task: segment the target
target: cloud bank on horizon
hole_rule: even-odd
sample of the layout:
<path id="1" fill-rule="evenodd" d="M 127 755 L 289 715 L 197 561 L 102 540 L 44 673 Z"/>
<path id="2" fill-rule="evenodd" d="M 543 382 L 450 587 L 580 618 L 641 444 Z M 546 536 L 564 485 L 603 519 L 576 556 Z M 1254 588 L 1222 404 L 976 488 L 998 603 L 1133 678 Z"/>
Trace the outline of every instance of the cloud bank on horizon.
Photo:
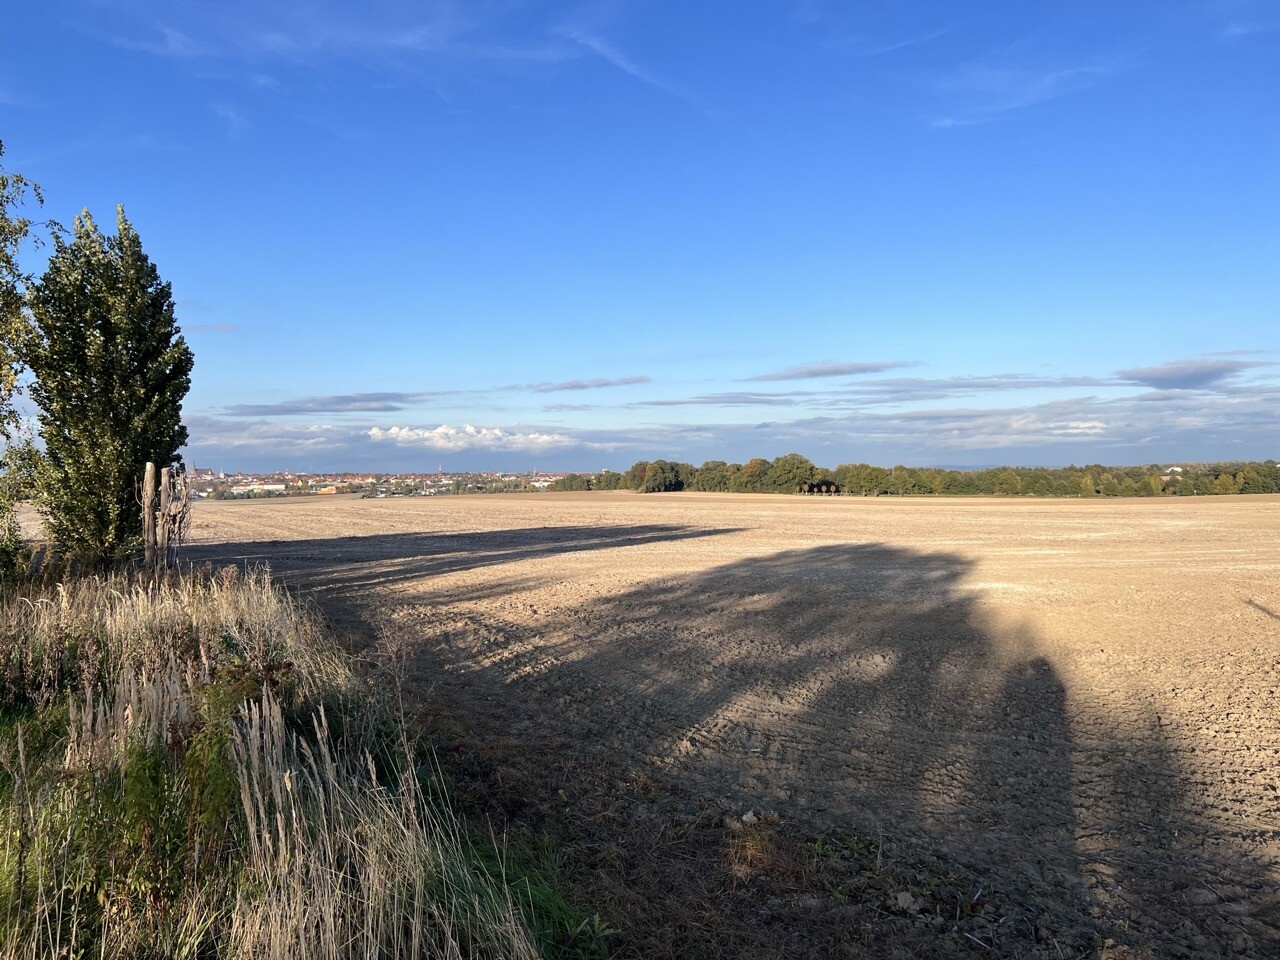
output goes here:
<path id="1" fill-rule="evenodd" d="M 960 16 L 943 0 L 866 4 L 803 0 L 777 4 L 593 2 L 238 0 L 200 4 L 64 0 L 53 17 L 45 4 L 18 4 L 6 15 L 0 93 L 6 167 L 42 183 L 53 219 L 125 204 L 163 278 L 171 281 L 197 365 L 186 406 L 190 463 L 236 470 L 500 468 L 599 469 L 656 457 L 735 460 L 800 451 L 820 463 L 951 464 L 1250 459 L 1280 456 L 1280 270 L 1275 47 L 1280 28 L 1272 0 L 1045 4 L 992 0 Z"/>
<path id="2" fill-rule="evenodd" d="M 1140 463 L 1174 460 L 1264 459 L 1280 456 L 1276 409 L 1280 402 L 1278 361 L 1214 356 L 1176 360 L 1095 377 L 1020 375 L 868 378 L 864 375 L 911 365 L 906 362 L 816 362 L 740 379 L 748 381 L 805 380 L 832 377 L 857 378 L 815 389 L 765 393 L 722 393 L 630 399 L 607 405 L 551 405 L 553 412 L 592 410 L 608 425 L 573 429 L 549 422 L 530 424 L 369 422 L 366 414 L 428 412 L 441 393 L 358 394 L 230 408 L 227 416 L 194 418 L 190 454 L 196 461 L 259 468 L 424 470 L 441 459 L 469 468 L 619 469 L 638 459 L 738 460 L 798 451 L 830 467 L 842 462 L 984 464 Z M 732 416 L 653 422 L 647 410 L 666 407 L 732 409 Z M 572 381 L 562 389 L 600 389 L 625 383 L 655 392 L 673 389 L 646 376 Z M 294 415 L 323 411 L 343 419 L 322 424 L 297 422 Z M 1038 395 L 1036 401 L 1009 405 L 1002 402 L 1012 392 Z M 495 390 L 548 393 L 544 383 Z M 784 405 L 788 417 L 751 418 L 751 407 L 766 415 Z"/>

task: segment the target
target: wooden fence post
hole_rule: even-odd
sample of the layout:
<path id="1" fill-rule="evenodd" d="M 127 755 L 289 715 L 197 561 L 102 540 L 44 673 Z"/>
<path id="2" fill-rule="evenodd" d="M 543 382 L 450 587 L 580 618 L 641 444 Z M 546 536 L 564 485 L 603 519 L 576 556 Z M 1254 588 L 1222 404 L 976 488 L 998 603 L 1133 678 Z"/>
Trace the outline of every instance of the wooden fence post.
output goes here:
<path id="1" fill-rule="evenodd" d="M 172 523 L 170 516 L 171 492 L 171 467 L 165 467 L 160 470 L 159 515 L 160 520 L 156 548 L 157 571 L 167 569 L 169 564 L 169 550 L 170 530 Z"/>
<path id="2" fill-rule="evenodd" d="M 144 567 L 150 573 L 154 573 L 157 567 L 156 548 L 157 521 L 155 504 L 156 494 L 156 470 L 154 462 L 146 462 L 141 501 L 142 499 L 144 551 Z"/>

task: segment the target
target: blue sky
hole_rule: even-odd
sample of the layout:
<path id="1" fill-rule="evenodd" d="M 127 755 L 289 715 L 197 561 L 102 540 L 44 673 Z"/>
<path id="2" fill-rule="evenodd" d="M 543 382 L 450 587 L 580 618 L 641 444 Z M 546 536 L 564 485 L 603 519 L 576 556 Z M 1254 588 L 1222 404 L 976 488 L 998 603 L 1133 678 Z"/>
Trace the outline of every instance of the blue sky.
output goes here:
<path id="1" fill-rule="evenodd" d="M 185 415 L 192 437 L 187 461 L 227 469 L 601 468 L 653 457 L 740 460 L 797 450 L 824 464 L 1124 463 L 1280 457 L 1280 3 L 1272 1 L 1007 3 L 829 2 L 338 2 L 52 0 L 8 10 L 0 43 L 0 130 L 7 166 L 43 182 L 49 215 L 67 222 L 85 205 L 105 224 L 122 201 L 173 291 L 197 364 Z"/>

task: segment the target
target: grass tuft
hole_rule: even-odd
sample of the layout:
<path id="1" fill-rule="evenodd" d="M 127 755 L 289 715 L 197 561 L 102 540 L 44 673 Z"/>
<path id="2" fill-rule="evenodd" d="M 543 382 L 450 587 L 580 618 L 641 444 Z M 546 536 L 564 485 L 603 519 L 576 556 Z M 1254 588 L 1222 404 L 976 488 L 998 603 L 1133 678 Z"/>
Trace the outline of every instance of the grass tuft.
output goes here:
<path id="1" fill-rule="evenodd" d="M 190 958 L 535 958 L 564 943 L 565 929 L 586 923 L 569 911 L 552 923 L 529 895 L 529 883 L 509 878 L 501 845 L 469 834 L 451 810 L 432 763 L 355 675 L 314 614 L 274 585 L 266 574 L 228 571 L 146 581 L 122 574 L 7 589 L 0 601 L 0 960 L 49 957 Z M 611 932 L 597 921 L 591 946 Z"/>

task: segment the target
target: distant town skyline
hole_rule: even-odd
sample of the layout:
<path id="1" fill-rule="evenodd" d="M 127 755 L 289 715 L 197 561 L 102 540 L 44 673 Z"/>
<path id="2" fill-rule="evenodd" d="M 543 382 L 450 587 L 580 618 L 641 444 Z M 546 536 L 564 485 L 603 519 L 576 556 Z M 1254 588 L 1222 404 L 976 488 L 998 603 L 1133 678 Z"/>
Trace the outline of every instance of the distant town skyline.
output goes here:
<path id="1" fill-rule="evenodd" d="M 0 130 L 7 166 L 44 184 L 47 215 L 67 223 L 85 205 L 104 223 L 122 201 L 173 293 L 197 363 L 185 411 L 188 464 L 249 471 L 620 470 L 639 459 L 740 461 L 798 451 L 824 467 L 846 462 L 920 466 L 1127 464 L 1266 459 L 1280 455 L 1280 114 L 1280 14 L 1272 2 L 1017 4 L 787 2 L 766 4 L 369 2 L 171 4 L 59 0 L 11 10 L 0 43 Z"/>

